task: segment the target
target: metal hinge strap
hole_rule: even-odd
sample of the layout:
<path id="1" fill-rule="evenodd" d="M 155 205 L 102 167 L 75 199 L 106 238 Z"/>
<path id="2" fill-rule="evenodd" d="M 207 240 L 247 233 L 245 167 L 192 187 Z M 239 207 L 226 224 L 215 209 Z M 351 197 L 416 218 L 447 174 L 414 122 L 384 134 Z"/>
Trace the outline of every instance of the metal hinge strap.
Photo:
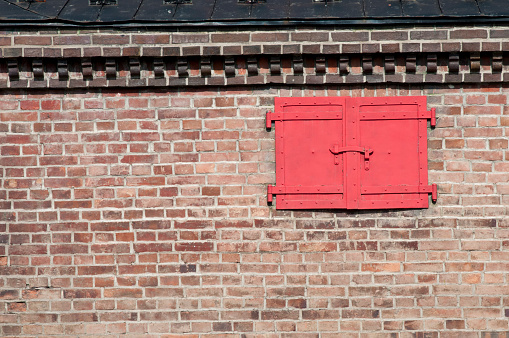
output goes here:
<path id="1" fill-rule="evenodd" d="M 294 113 L 273 113 L 269 111 L 266 114 L 266 128 L 270 130 L 271 128 L 272 121 L 307 120 L 335 120 L 342 119 L 343 115 L 341 111 L 332 112 L 328 112 L 312 113 L 308 112 Z"/>
<path id="2" fill-rule="evenodd" d="M 282 194 L 334 194 L 343 193 L 343 186 L 338 185 L 334 186 L 329 185 L 327 186 L 271 186 L 271 192 L 273 195 Z"/>
<path id="3" fill-rule="evenodd" d="M 272 203 L 274 195 L 296 195 L 319 194 L 343 194 L 344 190 L 343 186 L 280 186 L 273 186 L 269 184 L 267 187 L 267 202 Z"/>
<path id="4" fill-rule="evenodd" d="M 381 111 L 375 112 L 363 113 L 358 116 L 361 121 L 384 120 L 402 120 L 425 119 L 430 119 L 431 128 L 436 126 L 436 110 L 437 109 L 433 108 L 429 111 L 421 111 L 417 113 L 407 112 L 401 112 Z"/>
<path id="5" fill-rule="evenodd" d="M 436 183 L 431 185 L 412 186 L 410 185 L 386 186 L 381 187 L 379 186 L 363 186 L 361 189 L 361 194 L 368 195 L 373 194 L 377 195 L 382 194 L 401 194 L 424 193 L 432 193 L 432 201 L 436 203 L 437 197 L 437 187 Z"/>

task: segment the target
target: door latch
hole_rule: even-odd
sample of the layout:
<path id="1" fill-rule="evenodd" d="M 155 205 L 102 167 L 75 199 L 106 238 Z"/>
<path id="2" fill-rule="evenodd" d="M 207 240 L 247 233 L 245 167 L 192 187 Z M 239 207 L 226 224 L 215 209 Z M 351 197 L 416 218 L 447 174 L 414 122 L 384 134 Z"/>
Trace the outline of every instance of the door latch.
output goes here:
<path id="1" fill-rule="evenodd" d="M 365 170 L 369 170 L 369 162 L 370 156 L 373 152 L 373 150 L 368 148 L 365 148 L 357 146 L 348 146 L 342 147 L 340 148 L 338 144 L 335 144 L 329 149 L 331 153 L 335 155 L 334 157 L 334 161 L 335 165 L 339 165 L 339 156 L 341 153 L 348 152 L 356 152 L 363 153 L 364 157 L 364 166 Z"/>

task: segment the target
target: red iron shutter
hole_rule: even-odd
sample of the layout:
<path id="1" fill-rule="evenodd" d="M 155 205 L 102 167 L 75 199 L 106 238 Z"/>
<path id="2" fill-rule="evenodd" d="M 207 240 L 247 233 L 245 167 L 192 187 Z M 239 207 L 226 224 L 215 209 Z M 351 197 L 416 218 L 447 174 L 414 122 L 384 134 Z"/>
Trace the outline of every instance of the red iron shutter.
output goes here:
<path id="1" fill-rule="evenodd" d="M 275 120 L 276 134 L 276 176 L 277 186 L 268 186 L 268 201 L 272 202 L 272 195 L 279 195 L 276 209 L 376 209 L 399 208 L 428 208 L 428 192 L 436 201 L 436 185 L 427 186 L 427 118 L 434 124 L 434 111 L 426 112 L 426 97 L 354 98 L 336 97 L 332 98 L 276 98 L 275 113 L 267 113 L 267 128 L 271 128 L 271 121 Z"/>
<path id="2" fill-rule="evenodd" d="M 345 109 L 345 98 L 339 97 L 326 98 L 276 98 L 275 104 L 276 108 L 273 114 L 268 113 L 268 120 L 274 120 L 276 131 L 276 175 L 277 187 L 271 187 L 272 193 L 280 196 L 277 204 L 279 209 L 320 209 L 329 208 L 338 209 L 346 207 L 344 196 L 344 177 L 343 154 L 332 155 L 330 148 L 340 148 L 344 146 L 344 132 L 343 117 Z"/>
<path id="3" fill-rule="evenodd" d="M 360 170 L 360 197 L 357 208 L 362 209 L 411 208 L 428 208 L 428 192 L 432 192 L 428 182 L 427 147 L 427 119 L 431 118 L 431 112 L 426 111 L 426 97 L 389 97 L 387 98 L 367 98 L 357 99 L 356 110 L 359 120 L 359 137 L 361 144 L 368 145 L 374 151 L 371 157 L 369 170 Z"/>

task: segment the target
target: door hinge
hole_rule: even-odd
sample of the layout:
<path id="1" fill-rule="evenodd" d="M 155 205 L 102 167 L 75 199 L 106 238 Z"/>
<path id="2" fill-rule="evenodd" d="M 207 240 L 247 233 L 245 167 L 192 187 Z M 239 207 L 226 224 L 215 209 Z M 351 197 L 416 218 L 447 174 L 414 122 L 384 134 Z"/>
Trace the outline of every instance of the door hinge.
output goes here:
<path id="1" fill-rule="evenodd" d="M 266 114 L 266 128 L 269 130 L 271 130 L 272 120 L 272 112 L 270 111 L 269 110 Z"/>
<path id="2" fill-rule="evenodd" d="M 434 108 L 430 108 L 432 109 L 428 112 L 429 114 L 428 118 L 430 119 L 430 126 L 434 128 L 435 126 L 436 128 L 436 109 Z"/>
<path id="3" fill-rule="evenodd" d="M 270 183 L 267 187 L 267 201 L 268 203 L 272 203 L 273 201 L 273 187 Z"/>
<path id="4" fill-rule="evenodd" d="M 421 185 L 422 191 L 422 192 L 431 193 L 432 202 L 435 203 L 436 203 L 438 195 L 438 191 L 437 184 L 433 183 L 432 185 L 422 186 Z"/>

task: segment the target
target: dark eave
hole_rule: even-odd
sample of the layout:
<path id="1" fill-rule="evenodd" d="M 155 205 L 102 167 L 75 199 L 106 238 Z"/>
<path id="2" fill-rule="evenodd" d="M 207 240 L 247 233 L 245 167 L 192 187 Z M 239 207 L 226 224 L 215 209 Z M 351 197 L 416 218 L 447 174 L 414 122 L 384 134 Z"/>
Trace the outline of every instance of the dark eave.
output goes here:
<path id="1" fill-rule="evenodd" d="M 49 26 L 112 26 L 129 27 L 144 26 L 273 26 L 322 25 L 368 25 L 474 23 L 490 24 L 497 22 L 509 22 L 509 0 L 328 0 L 324 3 L 311 0 L 268 0 L 258 3 L 241 3 L 237 0 L 192 0 L 192 4 L 165 4 L 164 0 L 117 0 L 117 5 L 90 5 L 88 0 L 47 0 L 43 2 L 19 0 L 0 0 L 0 22 L 4 27 L 12 25 Z"/>

